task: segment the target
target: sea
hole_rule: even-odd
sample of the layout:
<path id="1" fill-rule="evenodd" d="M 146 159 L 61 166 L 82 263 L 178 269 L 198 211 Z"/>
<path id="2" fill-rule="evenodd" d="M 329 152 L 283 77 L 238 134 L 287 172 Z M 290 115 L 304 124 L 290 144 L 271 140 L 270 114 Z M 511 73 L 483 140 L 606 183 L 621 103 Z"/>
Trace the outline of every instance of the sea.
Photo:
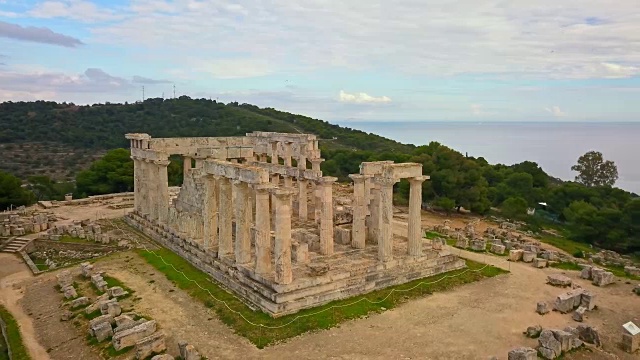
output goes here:
<path id="1" fill-rule="evenodd" d="M 336 121 L 340 125 L 380 135 L 404 143 L 422 145 L 435 141 L 469 156 L 485 158 L 489 163 L 510 165 L 524 161 L 535 161 L 551 176 L 565 180 L 573 180 L 576 174 L 571 169 L 581 155 L 592 150 L 601 152 L 606 160 L 613 160 L 618 167 L 619 178 L 615 186 L 640 195 L 640 123 L 593 122 L 422 122 Z"/>

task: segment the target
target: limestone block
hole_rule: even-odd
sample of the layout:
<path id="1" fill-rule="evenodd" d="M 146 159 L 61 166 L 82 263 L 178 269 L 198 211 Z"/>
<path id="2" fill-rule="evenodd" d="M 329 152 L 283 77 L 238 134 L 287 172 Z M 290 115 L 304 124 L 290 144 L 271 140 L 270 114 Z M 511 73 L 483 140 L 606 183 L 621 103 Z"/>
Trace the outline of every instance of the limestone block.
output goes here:
<path id="1" fill-rule="evenodd" d="M 305 264 L 309 262 L 309 253 L 308 244 L 304 243 L 294 243 L 292 244 L 292 248 L 293 262 L 301 264 Z"/>
<path id="2" fill-rule="evenodd" d="M 64 287 L 62 290 L 65 298 L 68 299 L 72 299 L 78 296 L 78 295 L 73 285 L 71 285 Z"/>
<path id="3" fill-rule="evenodd" d="M 636 335 L 635 336 L 628 333 L 623 333 L 622 340 L 622 346 L 623 350 L 627 352 L 632 353 L 640 349 L 640 334 Z"/>
<path id="4" fill-rule="evenodd" d="M 582 322 L 584 317 L 584 313 L 585 313 L 587 309 L 585 307 L 581 306 L 580 306 L 573 312 L 572 317 L 573 320 L 578 322 Z"/>
<path id="5" fill-rule="evenodd" d="M 640 284 L 638 284 L 634 287 L 633 291 L 636 295 L 640 295 Z"/>
<path id="6" fill-rule="evenodd" d="M 70 320 L 73 316 L 74 315 L 71 311 L 67 310 L 65 310 L 61 315 L 61 321 L 66 321 Z"/>
<path id="7" fill-rule="evenodd" d="M 102 303 L 100 306 L 101 313 L 104 315 L 108 314 L 109 315 L 115 318 L 116 317 L 120 315 L 122 311 L 120 305 L 117 301 L 117 299 L 112 299 Z"/>
<path id="8" fill-rule="evenodd" d="M 351 243 L 351 230 L 349 229 L 344 228 L 340 227 L 334 227 L 334 241 L 339 244 L 346 245 L 350 245 Z"/>
<path id="9" fill-rule="evenodd" d="M 65 270 L 56 275 L 58 284 L 59 285 L 61 290 L 66 287 L 70 285 L 72 285 L 73 281 L 71 273 L 67 270 Z"/>
<path id="10" fill-rule="evenodd" d="M 529 326 L 526 331 L 526 336 L 530 338 L 538 338 L 543 329 L 542 328 L 540 325 L 535 325 L 537 326 Z"/>
<path id="11" fill-rule="evenodd" d="M 92 331 L 98 342 L 101 342 L 107 339 L 112 336 L 113 336 L 113 330 L 109 322 L 103 322 L 92 328 Z"/>
<path id="12" fill-rule="evenodd" d="M 136 342 L 135 346 L 136 358 L 140 360 L 145 359 L 154 354 L 162 352 L 166 350 L 165 337 L 164 333 L 160 332 L 156 332 L 150 336 L 144 338 Z"/>
<path id="13" fill-rule="evenodd" d="M 533 266 L 537 268 L 543 268 L 547 266 L 547 259 L 539 258 L 535 258 L 533 262 Z"/>
<path id="14" fill-rule="evenodd" d="M 545 302 L 538 302 L 537 304 L 536 311 L 538 314 L 543 315 L 547 314 L 549 311 L 548 304 Z"/>
<path id="15" fill-rule="evenodd" d="M 151 358 L 151 360 L 175 360 L 175 359 L 172 355 L 168 354 L 159 354 L 161 355 L 156 355 Z"/>
<path id="16" fill-rule="evenodd" d="M 133 318 L 128 315 L 124 314 L 114 318 L 116 327 L 119 327 L 128 324 L 130 324 L 134 322 Z"/>
<path id="17" fill-rule="evenodd" d="M 577 289 L 558 295 L 554 303 L 554 310 L 558 311 L 562 313 L 568 313 L 572 311 L 575 307 L 579 306 L 581 299 L 582 289 Z"/>
<path id="18" fill-rule="evenodd" d="M 592 283 L 597 286 L 605 286 L 614 282 L 614 275 L 610 272 L 597 268 L 593 268 L 592 271 Z"/>
<path id="19" fill-rule="evenodd" d="M 598 329 L 589 325 L 583 324 L 579 324 L 576 329 L 579 339 L 583 341 L 597 346 L 601 346 L 601 342 Z"/>
<path id="20" fill-rule="evenodd" d="M 515 249 L 517 250 L 510 250 L 509 253 L 509 261 L 512 261 L 516 262 L 522 260 L 523 256 L 524 250 L 520 249 Z"/>
<path id="21" fill-rule="evenodd" d="M 582 279 L 591 279 L 592 277 L 592 276 L 591 272 L 593 267 L 590 265 L 580 265 L 582 266 L 581 275 L 580 275 Z"/>
<path id="22" fill-rule="evenodd" d="M 457 239 L 456 243 L 456 247 L 465 249 L 469 247 L 469 240 L 465 237 L 461 237 Z"/>
<path id="23" fill-rule="evenodd" d="M 636 276 L 640 276 L 640 268 L 632 266 L 626 266 L 625 265 L 624 270 L 627 275 Z"/>
<path id="24" fill-rule="evenodd" d="M 544 357 L 547 359 L 554 359 L 562 354 L 562 346 L 560 342 L 555 337 L 551 330 L 543 330 L 540 335 L 538 339 L 539 349 Z M 547 349 L 544 353 L 542 349 Z"/>
<path id="25" fill-rule="evenodd" d="M 98 297 L 95 302 L 86 308 L 85 309 L 85 313 L 89 314 L 97 310 L 100 310 L 100 307 L 102 303 L 109 300 L 108 295 L 109 294 L 103 294 Z"/>
<path id="26" fill-rule="evenodd" d="M 581 302 L 580 306 L 584 307 L 589 311 L 593 310 L 597 305 L 596 302 L 597 298 L 596 294 L 593 293 L 587 290 L 584 290 L 581 297 Z"/>
<path id="27" fill-rule="evenodd" d="M 61 237 L 62 236 L 57 234 L 53 234 L 50 236 L 50 240 L 55 241 L 59 241 Z"/>
<path id="28" fill-rule="evenodd" d="M 135 327 L 139 325 L 143 324 L 148 321 L 147 320 L 143 318 L 130 322 L 125 322 L 118 326 L 114 329 L 114 333 L 118 333 Z"/>
<path id="29" fill-rule="evenodd" d="M 193 345 L 187 344 L 186 342 L 182 341 L 177 345 L 179 345 L 179 349 L 180 355 L 183 360 L 200 360 L 201 357 Z"/>
<path id="30" fill-rule="evenodd" d="M 471 249 L 475 251 L 486 251 L 486 242 L 483 240 L 472 240 L 471 243 Z"/>
<path id="31" fill-rule="evenodd" d="M 86 278 L 91 278 L 93 274 L 93 265 L 87 262 L 85 262 L 80 265 L 81 267 L 81 271 L 82 275 Z"/>
<path id="32" fill-rule="evenodd" d="M 156 331 L 156 324 L 155 320 L 152 320 L 136 326 L 130 329 L 118 332 L 114 335 L 112 340 L 114 348 L 117 351 L 130 346 L 134 346 L 136 342 L 152 334 Z"/>
<path id="33" fill-rule="evenodd" d="M 445 243 L 445 240 L 441 238 L 435 238 L 431 240 L 432 248 L 434 250 L 442 250 L 443 247 Z"/>
<path id="34" fill-rule="evenodd" d="M 522 260 L 525 262 L 534 262 L 532 261 L 536 258 L 536 254 L 535 252 L 527 251 L 525 250 L 523 253 Z"/>
<path id="35" fill-rule="evenodd" d="M 547 283 L 554 286 L 559 286 L 563 287 L 570 286 L 572 285 L 572 281 L 569 277 L 559 274 L 552 274 L 547 276 Z"/>
<path id="36" fill-rule="evenodd" d="M 537 360 L 537 352 L 535 349 L 526 347 L 519 347 L 521 348 L 516 348 L 509 351 L 508 356 L 508 360 Z"/>
<path id="37" fill-rule="evenodd" d="M 79 297 L 71 302 L 71 308 L 74 309 L 79 307 L 88 305 L 90 302 L 88 298 L 86 297 Z"/>
<path id="38" fill-rule="evenodd" d="M 491 247 L 491 252 L 495 253 L 496 254 L 500 254 L 500 255 L 505 253 L 506 247 L 503 245 L 493 243 Z"/>
<path id="39" fill-rule="evenodd" d="M 117 286 L 115 286 L 106 290 L 109 295 L 109 297 L 118 298 L 118 297 L 122 297 L 128 295 L 128 292 L 124 291 L 121 287 Z"/>
<path id="40" fill-rule="evenodd" d="M 95 336 L 95 334 L 93 330 L 95 328 L 102 323 L 107 323 L 110 327 L 114 321 L 113 317 L 109 315 L 103 315 L 90 320 L 89 325 L 89 332 L 91 336 Z"/>

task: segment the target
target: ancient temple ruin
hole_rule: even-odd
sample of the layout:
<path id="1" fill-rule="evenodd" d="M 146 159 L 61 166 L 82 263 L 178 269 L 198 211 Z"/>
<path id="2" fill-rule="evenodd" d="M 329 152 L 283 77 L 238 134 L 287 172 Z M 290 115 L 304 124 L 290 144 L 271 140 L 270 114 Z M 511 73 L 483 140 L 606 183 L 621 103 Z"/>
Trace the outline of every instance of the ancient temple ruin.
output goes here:
<path id="1" fill-rule="evenodd" d="M 249 305 L 275 316 L 279 316 L 347 297 L 464 267 L 464 261 L 442 249 L 434 247 L 422 237 L 421 216 L 422 183 L 429 177 L 422 175 L 422 164 L 384 161 L 362 163 L 358 174 L 349 175 L 354 184 L 348 200 L 335 198 L 336 177 L 323 176 L 320 166 L 322 160 L 316 135 L 263 132 L 253 132 L 239 137 L 152 138 L 147 134 L 128 134 L 134 166 L 135 209 L 127 217 L 128 222 L 178 254 L 228 288 Z M 402 179 L 410 181 L 410 199 L 407 224 L 394 220 L 393 185 Z M 167 168 L 171 154 L 184 158 L 184 182 L 176 196 L 171 196 L 168 185 Z"/>

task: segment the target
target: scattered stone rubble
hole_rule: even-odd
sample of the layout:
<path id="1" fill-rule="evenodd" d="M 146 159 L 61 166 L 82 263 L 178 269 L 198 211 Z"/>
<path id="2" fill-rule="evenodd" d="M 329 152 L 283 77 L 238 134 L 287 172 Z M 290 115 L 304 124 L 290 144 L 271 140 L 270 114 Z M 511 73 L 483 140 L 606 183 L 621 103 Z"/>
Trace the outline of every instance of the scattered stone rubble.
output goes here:
<path id="1" fill-rule="evenodd" d="M 638 284 L 634 287 L 633 291 L 635 294 L 640 296 L 640 284 Z"/>
<path id="2" fill-rule="evenodd" d="M 538 351 L 544 359 L 554 359 L 562 355 L 562 353 L 570 351 L 583 345 L 583 343 L 575 333 L 562 330 L 554 330 L 544 329 L 538 338 Z"/>
<path id="3" fill-rule="evenodd" d="M 583 265 L 583 268 L 581 272 L 581 278 L 591 280 L 594 285 L 599 286 L 605 286 L 614 282 L 615 277 L 614 277 L 613 273 L 609 272 L 597 267 L 589 265 Z"/>
<path id="4" fill-rule="evenodd" d="M 55 241 L 60 240 L 61 236 L 66 235 L 77 238 L 92 240 L 99 243 L 108 244 L 114 240 L 111 235 L 112 234 L 103 233 L 100 225 L 87 219 L 82 221 L 76 220 L 70 225 L 57 225 L 51 228 L 45 233 L 41 234 L 40 238 L 43 239 L 53 240 Z"/>
<path id="5" fill-rule="evenodd" d="M 545 302 L 538 302 L 537 305 L 536 312 L 541 315 L 545 315 L 546 314 L 550 311 L 547 303 Z"/>
<path id="6" fill-rule="evenodd" d="M 0 213 L 0 236 L 20 236 L 31 233 L 37 233 L 49 229 L 56 220 L 55 216 L 51 213 L 47 212 L 28 210 L 24 209 L 24 207 L 21 207 L 16 211 Z"/>
<path id="7" fill-rule="evenodd" d="M 552 274 L 547 276 L 547 283 L 554 286 L 566 287 L 572 285 L 572 281 L 571 278 L 561 274 Z"/>
<path id="8" fill-rule="evenodd" d="M 628 267 L 626 266 L 633 267 L 635 263 L 627 256 L 621 255 L 614 251 L 608 250 L 602 250 L 595 254 L 587 254 L 588 259 L 593 262 L 601 265 L 606 266 L 610 265 Z"/>
<path id="9" fill-rule="evenodd" d="M 640 277 L 640 268 L 635 266 L 625 266 L 624 268 L 625 274 L 629 275 L 630 276 L 636 276 Z"/>
<path id="10" fill-rule="evenodd" d="M 570 291 L 558 295 L 554 302 L 553 309 L 562 313 L 568 313 L 579 307 L 584 307 L 585 309 L 581 312 L 594 310 L 597 305 L 597 299 L 596 295 L 582 288 L 577 288 Z"/>
<path id="11" fill-rule="evenodd" d="M 197 351 L 193 345 L 191 345 L 184 341 L 180 341 L 178 345 L 179 347 L 180 357 L 184 360 L 200 360 L 201 356 Z"/>
<path id="12" fill-rule="evenodd" d="M 537 360 L 537 352 L 535 349 L 526 347 L 521 347 L 513 349 L 508 353 L 508 360 Z"/>

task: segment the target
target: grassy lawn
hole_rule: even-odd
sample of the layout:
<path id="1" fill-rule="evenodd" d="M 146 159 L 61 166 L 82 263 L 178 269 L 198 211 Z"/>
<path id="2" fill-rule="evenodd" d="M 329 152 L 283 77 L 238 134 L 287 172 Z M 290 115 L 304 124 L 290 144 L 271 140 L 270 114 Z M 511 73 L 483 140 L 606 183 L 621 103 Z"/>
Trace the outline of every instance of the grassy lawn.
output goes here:
<path id="1" fill-rule="evenodd" d="M 134 292 L 133 290 L 129 288 L 123 283 L 119 280 L 113 277 L 107 275 L 103 275 L 103 280 L 107 283 L 108 287 L 109 288 L 113 288 L 111 287 L 117 286 L 121 287 L 124 291 L 128 292 L 128 294 L 124 296 L 120 296 L 119 299 L 124 299 L 130 297 Z M 92 283 L 91 282 L 91 287 L 95 290 L 98 295 L 102 295 L 106 292 L 101 291 Z"/>
<path id="2" fill-rule="evenodd" d="M 138 254 L 180 288 L 196 299 L 215 311 L 217 315 L 224 323 L 249 340 L 259 348 L 314 330 L 331 328 L 347 320 L 363 317 L 371 313 L 377 313 L 394 307 L 412 298 L 422 297 L 437 291 L 446 291 L 459 285 L 506 273 L 506 271 L 490 265 L 479 271 L 458 270 L 442 275 L 421 279 L 408 283 L 347 299 L 335 301 L 320 307 L 300 311 L 296 314 L 286 316 L 275 319 L 260 311 L 253 311 L 233 295 L 224 290 L 210 280 L 210 276 L 202 272 L 171 251 L 163 248 L 156 251 L 165 261 L 184 273 L 188 278 L 194 280 L 218 299 L 226 302 L 233 311 L 228 310 L 224 304 L 215 300 L 204 290 L 168 265 L 155 255 L 140 249 Z M 455 274 L 462 275 L 445 279 L 434 284 L 424 284 L 409 291 L 389 295 L 391 289 L 408 289 L 422 282 L 431 282 Z M 467 260 L 468 268 L 474 270 L 480 269 L 486 265 Z M 276 329 L 265 328 L 247 323 L 240 314 L 253 323 L 271 327 L 284 326 Z M 291 323 L 298 316 L 305 316 Z M 378 302 L 372 304 L 363 299 Z M 339 308 L 329 309 L 333 306 L 344 306 Z M 354 304 L 354 301 L 363 300 Z"/>
<path id="3" fill-rule="evenodd" d="M 573 255 L 579 252 L 588 253 L 596 253 L 596 250 L 592 248 L 587 244 L 574 241 L 567 238 L 561 237 L 557 237 L 546 235 L 540 238 L 541 242 L 554 246 L 560 249 L 565 251 L 570 254 Z"/>
<path id="4" fill-rule="evenodd" d="M 618 277 L 625 278 L 633 280 L 640 280 L 640 277 L 626 274 L 624 271 L 624 266 L 609 265 L 607 266 L 601 266 L 611 272 L 616 276 Z"/>
<path id="5" fill-rule="evenodd" d="M 551 267 L 563 270 L 574 270 L 581 271 L 582 267 L 581 267 L 577 264 L 569 262 L 557 262 L 559 263 L 554 263 L 549 266 Z"/>
<path id="6" fill-rule="evenodd" d="M 0 318 L 6 323 L 7 331 L 8 344 L 11 350 L 13 359 L 30 360 L 31 358 L 26 349 L 22 341 L 20 332 L 19 327 L 17 323 L 11 314 L 0 304 Z M 0 353 L 0 359 L 2 356 Z"/>

